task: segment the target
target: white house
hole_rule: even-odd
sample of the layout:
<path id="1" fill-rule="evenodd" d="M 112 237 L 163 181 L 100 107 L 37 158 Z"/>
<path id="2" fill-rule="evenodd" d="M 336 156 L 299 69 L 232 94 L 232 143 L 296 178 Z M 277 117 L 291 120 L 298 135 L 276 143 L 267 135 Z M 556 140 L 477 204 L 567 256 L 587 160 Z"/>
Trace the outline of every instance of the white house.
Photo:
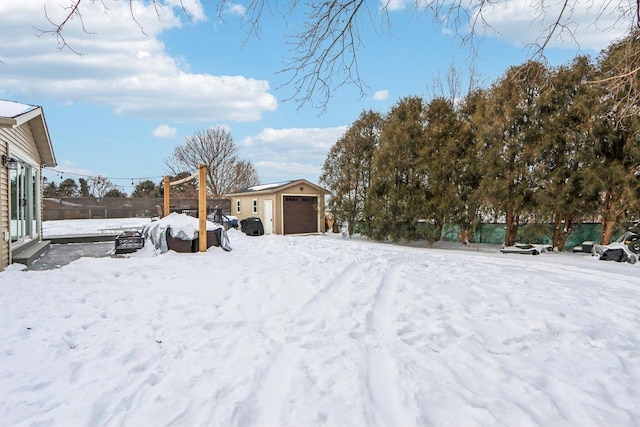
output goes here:
<path id="1" fill-rule="evenodd" d="M 13 262 L 29 263 L 47 248 L 48 242 L 42 242 L 42 207 L 41 203 L 42 193 L 42 167 L 56 167 L 56 161 L 42 108 L 38 106 L 27 105 L 0 99 L 0 271 Z"/>

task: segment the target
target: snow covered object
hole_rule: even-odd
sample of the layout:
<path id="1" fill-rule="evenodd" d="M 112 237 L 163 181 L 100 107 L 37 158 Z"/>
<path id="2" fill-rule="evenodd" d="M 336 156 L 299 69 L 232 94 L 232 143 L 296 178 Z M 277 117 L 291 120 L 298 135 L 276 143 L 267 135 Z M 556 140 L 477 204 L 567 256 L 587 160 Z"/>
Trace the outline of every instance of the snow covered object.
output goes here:
<path id="1" fill-rule="evenodd" d="M 262 222 L 260 218 L 256 217 L 250 217 L 240 221 L 241 229 L 246 235 L 251 236 L 260 236 L 264 234 L 264 230 Z"/>
<path id="2" fill-rule="evenodd" d="M 153 221 L 144 227 L 142 232 L 145 237 L 149 239 L 160 252 L 164 253 L 172 249 L 168 243 L 168 238 L 176 239 L 184 242 L 184 247 L 189 250 L 178 250 L 181 252 L 192 252 L 199 233 L 199 219 L 184 214 L 173 213 L 157 221 Z M 232 251 L 226 230 L 221 226 L 208 221 L 206 223 L 207 234 L 213 231 L 218 236 L 218 241 L 213 243 L 217 243 L 226 251 Z"/>
<path id="3" fill-rule="evenodd" d="M 625 244 L 629 251 L 635 254 L 640 254 L 640 234 L 635 233 L 630 231 L 628 231 L 625 233 L 616 240 L 616 242 Z"/>
<path id="4" fill-rule="evenodd" d="M 529 254 L 533 255 L 537 255 L 548 251 L 552 253 L 553 249 L 550 245 L 532 244 L 527 244 L 517 243 L 512 246 L 503 246 L 500 252 L 503 253 Z"/>
<path id="5" fill-rule="evenodd" d="M 611 260 L 619 262 L 627 262 L 634 265 L 637 262 L 640 255 L 640 235 L 631 231 L 627 231 L 614 242 L 608 245 L 602 245 L 594 244 L 591 252 L 593 256 L 599 256 L 599 260 Z"/>
<path id="6" fill-rule="evenodd" d="M 638 259 L 638 255 L 632 252 L 625 243 L 617 241 L 608 245 L 604 245 L 594 244 L 592 252 L 592 256 L 599 256 L 599 259 L 607 261 L 610 260 L 620 262 L 627 262 L 634 265 Z"/>

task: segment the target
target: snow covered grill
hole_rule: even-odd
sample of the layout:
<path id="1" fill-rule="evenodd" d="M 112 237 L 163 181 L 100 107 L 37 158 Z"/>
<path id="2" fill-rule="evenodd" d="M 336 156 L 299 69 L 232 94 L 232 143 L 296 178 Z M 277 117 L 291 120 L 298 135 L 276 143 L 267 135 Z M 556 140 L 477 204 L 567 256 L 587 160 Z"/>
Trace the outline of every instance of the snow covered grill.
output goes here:
<path id="1" fill-rule="evenodd" d="M 134 230 L 129 230 L 131 231 L 126 231 L 117 236 L 115 240 L 115 254 L 134 252 L 144 247 L 144 242 L 145 240 L 142 234 L 138 231 Z"/>

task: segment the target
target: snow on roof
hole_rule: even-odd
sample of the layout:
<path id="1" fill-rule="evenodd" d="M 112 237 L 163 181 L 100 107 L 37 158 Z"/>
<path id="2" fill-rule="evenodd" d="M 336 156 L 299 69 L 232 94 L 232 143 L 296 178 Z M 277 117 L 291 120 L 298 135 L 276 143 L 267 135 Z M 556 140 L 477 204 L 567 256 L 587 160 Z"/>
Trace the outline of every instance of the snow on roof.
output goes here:
<path id="1" fill-rule="evenodd" d="M 20 115 L 30 111 L 38 107 L 29 105 L 17 103 L 12 101 L 0 100 L 0 117 L 14 118 Z"/>
<path id="2" fill-rule="evenodd" d="M 246 191 L 260 191 L 278 187 L 283 186 L 292 182 L 294 181 L 286 181 L 284 182 L 265 184 L 254 186 L 247 188 Z"/>

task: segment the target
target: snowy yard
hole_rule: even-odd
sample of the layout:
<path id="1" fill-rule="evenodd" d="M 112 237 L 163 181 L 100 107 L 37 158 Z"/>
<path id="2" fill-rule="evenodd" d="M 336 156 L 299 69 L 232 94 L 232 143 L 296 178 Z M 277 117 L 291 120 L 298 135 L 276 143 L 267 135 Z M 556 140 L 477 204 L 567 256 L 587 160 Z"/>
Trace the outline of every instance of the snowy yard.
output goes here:
<path id="1" fill-rule="evenodd" d="M 411 426 L 415 425 L 476 426 L 632 426 L 640 423 L 640 265 L 600 261 L 586 254 L 544 254 L 537 256 L 402 247 L 345 239 L 334 235 L 249 237 L 231 229 L 231 253 L 212 246 L 207 253 L 155 255 L 151 245 L 129 257 L 92 259 L 84 258 L 52 271 L 20 271 L 15 265 L 0 274 L 0 425 L 5 426 Z"/>

